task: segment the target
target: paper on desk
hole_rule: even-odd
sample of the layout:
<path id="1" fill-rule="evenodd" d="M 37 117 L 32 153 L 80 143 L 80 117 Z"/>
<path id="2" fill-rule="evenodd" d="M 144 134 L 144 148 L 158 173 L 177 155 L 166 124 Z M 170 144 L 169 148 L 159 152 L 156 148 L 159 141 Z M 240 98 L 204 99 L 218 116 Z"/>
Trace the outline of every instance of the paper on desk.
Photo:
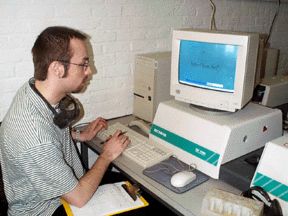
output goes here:
<path id="1" fill-rule="evenodd" d="M 68 208 L 68 204 L 64 202 L 63 204 L 68 215 L 79 216 L 93 216 L 97 215 L 97 216 L 118 214 L 119 213 L 139 208 L 149 205 L 143 197 L 138 197 L 136 201 L 134 201 L 121 185 L 128 182 L 119 182 L 112 184 L 106 184 L 98 187 L 96 192 L 90 200 L 84 207 L 80 208 L 70 205 L 70 213 Z"/>

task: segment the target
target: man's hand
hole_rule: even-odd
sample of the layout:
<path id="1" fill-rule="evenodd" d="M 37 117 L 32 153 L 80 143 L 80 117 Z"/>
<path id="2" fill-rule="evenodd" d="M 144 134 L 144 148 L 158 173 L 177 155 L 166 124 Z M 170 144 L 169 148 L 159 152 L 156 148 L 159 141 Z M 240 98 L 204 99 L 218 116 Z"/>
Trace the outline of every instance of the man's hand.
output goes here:
<path id="1" fill-rule="evenodd" d="M 107 129 L 108 124 L 107 124 L 106 120 L 100 117 L 97 118 L 97 119 L 89 123 L 87 127 L 86 125 L 86 128 L 82 130 L 81 131 L 80 135 L 78 137 L 78 141 L 89 141 L 93 139 L 97 134 L 100 131 L 104 129 Z M 75 131 L 72 135 L 75 140 L 76 138 L 76 133 Z"/>
<path id="2" fill-rule="evenodd" d="M 130 141 L 129 137 L 124 135 L 126 133 L 122 133 L 122 131 L 118 130 L 117 130 L 105 144 L 104 142 L 103 149 L 103 150 L 100 156 L 111 162 L 112 161 L 118 157 L 125 149 L 131 141 Z"/>

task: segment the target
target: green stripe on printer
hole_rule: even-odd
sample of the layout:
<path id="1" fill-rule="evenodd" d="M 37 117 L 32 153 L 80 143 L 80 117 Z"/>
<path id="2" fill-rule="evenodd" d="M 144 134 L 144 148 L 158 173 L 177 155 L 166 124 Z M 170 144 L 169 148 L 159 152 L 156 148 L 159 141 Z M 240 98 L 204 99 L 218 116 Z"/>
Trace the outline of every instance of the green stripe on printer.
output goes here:
<path id="1" fill-rule="evenodd" d="M 276 197 L 277 197 L 287 202 L 288 200 L 288 186 L 265 175 L 261 173 L 257 172 L 253 181 L 253 185 L 262 187 L 263 189 Z"/>
<path id="2" fill-rule="evenodd" d="M 219 154 L 214 152 L 199 145 L 173 133 L 158 126 L 154 124 L 153 123 L 150 132 L 153 135 L 177 147 L 201 159 L 215 166 L 217 166 L 219 159 Z"/>

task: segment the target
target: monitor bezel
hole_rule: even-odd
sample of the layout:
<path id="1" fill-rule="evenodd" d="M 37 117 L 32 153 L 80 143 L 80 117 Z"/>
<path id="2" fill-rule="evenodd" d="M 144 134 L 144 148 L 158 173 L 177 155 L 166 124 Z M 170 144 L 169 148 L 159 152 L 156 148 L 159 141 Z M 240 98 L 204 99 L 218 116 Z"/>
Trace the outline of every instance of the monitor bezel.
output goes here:
<path id="1" fill-rule="evenodd" d="M 233 32 L 201 30 L 185 29 L 173 30 L 171 67 L 171 76 L 170 93 L 177 100 L 199 106 L 203 106 L 208 108 L 234 112 L 242 108 L 252 97 L 256 70 L 258 46 L 259 44 L 259 34 L 255 33 Z M 190 40 L 202 42 L 229 44 L 239 46 L 239 49 L 237 58 L 235 79 L 234 86 L 234 92 L 230 92 L 220 91 L 192 86 L 179 83 L 178 76 L 179 55 L 180 49 L 180 40 Z"/>

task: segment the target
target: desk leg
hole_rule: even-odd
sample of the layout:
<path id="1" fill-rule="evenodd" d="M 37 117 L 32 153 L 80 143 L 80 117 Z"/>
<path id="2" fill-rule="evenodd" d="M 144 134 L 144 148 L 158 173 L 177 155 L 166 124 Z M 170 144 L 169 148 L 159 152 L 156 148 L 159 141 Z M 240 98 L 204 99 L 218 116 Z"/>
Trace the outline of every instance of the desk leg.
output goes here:
<path id="1" fill-rule="evenodd" d="M 81 147 L 81 157 L 83 165 L 86 171 L 87 170 L 89 169 L 88 152 L 88 146 L 84 143 L 81 142 L 80 147 L 81 145 L 80 149 Z"/>

